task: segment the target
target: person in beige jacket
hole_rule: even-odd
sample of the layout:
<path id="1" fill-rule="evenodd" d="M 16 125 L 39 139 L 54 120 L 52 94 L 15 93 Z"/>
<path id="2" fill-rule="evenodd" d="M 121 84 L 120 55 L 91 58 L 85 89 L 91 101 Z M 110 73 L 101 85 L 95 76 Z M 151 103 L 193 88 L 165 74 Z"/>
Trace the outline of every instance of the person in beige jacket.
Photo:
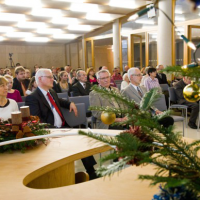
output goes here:
<path id="1" fill-rule="evenodd" d="M 110 107 L 113 108 L 124 108 L 124 105 L 117 103 L 113 98 L 109 99 L 94 91 L 93 91 L 89 93 L 90 106 Z M 118 88 L 112 87 L 110 86 L 110 82 L 111 78 L 110 74 L 108 70 L 101 70 L 96 73 L 98 84 L 99 82 L 99 87 L 105 88 L 106 89 L 115 91 L 119 93 L 119 92 Z M 96 128 L 101 129 L 123 129 L 123 127 L 116 126 L 112 126 L 114 127 L 104 124 L 101 120 L 101 115 L 102 111 L 92 111 L 92 115 L 96 118 Z M 126 120 L 126 117 L 122 116 L 117 116 L 115 121 L 117 122 L 121 122 Z"/>

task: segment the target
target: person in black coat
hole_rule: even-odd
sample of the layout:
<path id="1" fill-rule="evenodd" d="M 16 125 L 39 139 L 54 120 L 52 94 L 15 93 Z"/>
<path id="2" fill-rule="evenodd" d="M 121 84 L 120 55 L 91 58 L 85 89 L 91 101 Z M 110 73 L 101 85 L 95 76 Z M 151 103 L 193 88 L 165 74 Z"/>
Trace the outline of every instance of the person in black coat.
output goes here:
<path id="1" fill-rule="evenodd" d="M 17 90 L 19 91 L 21 96 L 26 96 L 26 91 L 28 88 L 30 81 L 29 79 L 25 79 L 25 69 L 21 66 L 17 67 L 16 66 L 15 72 L 15 76 L 16 76 L 13 80 L 13 86 L 12 88 Z"/>
<path id="2" fill-rule="evenodd" d="M 85 71 L 81 70 L 80 69 L 77 73 L 77 78 L 78 82 L 72 86 L 72 90 L 73 96 L 84 96 L 89 95 L 89 94 L 91 90 L 91 84 L 87 82 L 87 75 Z"/>
<path id="3" fill-rule="evenodd" d="M 178 82 L 174 84 L 175 94 L 176 92 L 177 100 L 178 104 L 187 105 L 191 110 L 190 118 L 189 121 L 188 126 L 193 129 L 197 129 L 196 121 L 198 116 L 199 110 L 199 103 L 197 102 L 189 102 L 184 98 L 183 94 L 183 90 L 185 87 L 186 86 L 191 83 L 190 79 L 185 77 L 183 77 L 183 79 Z"/>
<path id="4" fill-rule="evenodd" d="M 36 80 L 38 87 L 33 93 L 28 96 L 27 97 L 25 101 L 25 105 L 30 107 L 30 114 L 36 116 L 38 116 L 43 123 L 48 123 L 55 127 L 67 127 L 68 125 L 66 121 L 65 120 L 65 125 L 63 125 L 63 120 L 61 108 L 62 107 L 66 108 L 78 115 L 76 107 L 74 103 L 67 100 L 60 99 L 57 95 L 54 90 L 51 89 L 53 85 L 53 81 L 54 81 L 52 73 L 50 69 L 39 69 L 36 74 Z M 91 179 L 97 178 L 95 172 L 94 168 L 93 166 L 97 163 L 96 162 L 92 156 L 86 158 L 82 159 L 83 164 L 85 167 Z M 61 116 L 59 113 L 60 110 Z M 58 109 L 59 111 L 56 110 Z"/>
<path id="5" fill-rule="evenodd" d="M 158 80 L 160 85 L 161 84 L 168 84 L 167 78 L 165 74 L 160 72 L 162 71 L 160 70 L 164 69 L 164 66 L 163 65 L 159 65 L 156 67 L 157 71 L 156 77 Z"/>

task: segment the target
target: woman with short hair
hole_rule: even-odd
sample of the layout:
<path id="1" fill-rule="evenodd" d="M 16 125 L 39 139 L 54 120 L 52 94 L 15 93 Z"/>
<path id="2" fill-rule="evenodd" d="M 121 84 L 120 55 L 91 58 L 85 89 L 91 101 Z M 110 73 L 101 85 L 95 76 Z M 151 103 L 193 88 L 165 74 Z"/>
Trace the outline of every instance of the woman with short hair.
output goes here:
<path id="1" fill-rule="evenodd" d="M 7 120 L 9 119 L 7 118 L 11 118 L 11 113 L 15 111 L 18 111 L 19 109 L 17 103 L 13 99 L 9 99 L 7 98 L 8 88 L 8 81 L 5 77 L 1 76 L 0 77 L 0 119 Z"/>
<path id="2" fill-rule="evenodd" d="M 28 88 L 26 92 L 27 95 L 29 95 L 37 88 L 37 84 L 35 78 L 35 76 L 33 76 L 30 81 Z"/>

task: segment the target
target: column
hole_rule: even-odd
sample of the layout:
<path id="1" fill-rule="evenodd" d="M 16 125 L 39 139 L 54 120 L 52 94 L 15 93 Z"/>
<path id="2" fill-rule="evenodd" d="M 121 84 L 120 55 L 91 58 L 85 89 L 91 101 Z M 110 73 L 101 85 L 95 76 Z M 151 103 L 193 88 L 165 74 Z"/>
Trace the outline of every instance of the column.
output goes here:
<path id="1" fill-rule="evenodd" d="M 158 64 L 162 64 L 165 66 L 170 65 L 174 65 L 175 63 L 175 55 L 174 32 L 174 28 L 170 21 L 169 21 L 163 13 L 159 10 L 158 25 Z M 174 16 L 175 0 L 168 0 L 166 1 L 159 1 L 159 5 L 158 3 L 159 8 L 165 12 L 172 20 L 173 21 L 174 20 Z"/>
<path id="2" fill-rule="evenodd" d="M 119 67 L 120 67 L 121 72 L 122 70 L 121 54 L 121 32 L 120 34 L 121 30 L 121 24 L 119 20 L 120 19 L 118 19 L 114 21 L 113 26 L 113 52 L 114 64 L 113 68 L 118 66 Z"/>

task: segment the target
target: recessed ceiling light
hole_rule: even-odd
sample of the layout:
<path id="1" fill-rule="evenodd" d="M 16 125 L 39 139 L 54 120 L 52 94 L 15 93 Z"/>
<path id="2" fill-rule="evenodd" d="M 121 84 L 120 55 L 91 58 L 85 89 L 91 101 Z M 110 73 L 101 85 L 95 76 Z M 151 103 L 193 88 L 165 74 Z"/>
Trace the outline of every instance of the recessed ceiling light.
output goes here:
<path id="1" fill-rule="evenodd" d="M 10 32 L 6 34 L 7 37 L 16 38 L 30 37 L 34 36 L 33 35 L 32 33 L 24 32 Z"/>
<path id="2" fill-rule="evenodd" d="M 99 21 L 111 21 L 112 19 L 110 14 L 104 13 L 89 12 L 88 14 L 87 12 L 86 19 L 90 20 Z"/>
<path id="3" fill-rule="evenodd" d="M 14 28 L 9 26 L 0 26 L 0 32 L 13 32 L 14 30 Z"/>
<path id="4" fill-rule="evenodd" d="M 109 5 L 109 6 L 122 8 L 133 9 L 138 7 L 138 5 L 135 1 L 131 0 L 122 0 L 124 1 L 120 0 L 110 0 Z"/>
<path id="5" fill-rule="evenodd" d="M 20 14 L 8 13 L 0 13 L 0 21 L 16 21 L 25 20 L 25 15 L 24 14 Z"/>
<path id="6" fill-rule="evenodd" d="M 56 34 L 52 36 L 54 37 L 52 38 L 59 39 L 74 39 L 79 36 L 76 35 L 74 34 Z"/>
<path id="7" fill-rule="evenodd" d="M 63 25 L 72 24 L 78 24 L 79 20 L 75 18 L 60 17 L 55 17 L 52 19 L 52 23 L 55 24 L 65 24 Z"/>
<path id="8" fill-rule="evenodd" d="M 5 38 L 1 36 L 0 37 L 0 41 L 6 40 L 5 39 Z"/>
<path id="9" fill-rule="evenodd" d="M 25 0 L 6 0 L 4 1 L 6 5 L 21 7 L 42 7 L 42 4 L 40 0 L 29 1 Z"/>
<path id="10" fill-rule="evenodd" d="M 183 14 L 183 11 L 181 10 L 175 9 L 175 14 Z"/>
<path id="11" fill-rule="evenodd" d="M 62 14 L 61 10 L 57 9 L 43 8 L 33 8 L 31 12 L 31 15 L 45 17 L 60 16 L 62 16 Z"/>
<path id="12" fill-rule="evenodd" d="M 99 8 L 97 4 L 81 3 L 83 4 L 77 3 L 72 3 L 69 9 L 72 11 L 81 12 L 91 12 L 89 11 L 95 12 L 99 12 Z"/>
<path id="13" fill-rule="evenodd" d="M 49 38 L 45 37 L 27 37 L 26 36 L 25 41 L 30 42 L 48 42 L 49 40 Z"/>
<path id="14" fill-rule="evenodd" d="M 61 29 L 51 28 L 41 28 L 39 29 L 35 32 L 42 34 L 61 34 L 62 32 L 62 30 Z"/>
<path id="15" fill-rule="evenodd" d="M 28 28 L 26 29 L 32 28 L 30 29 L 35 28 L 39 28 L 43 27 L 43 28 L 47 25 L 43 22 L 34 22 L 20 21 L 19 23 L 18 21 L 17 27 L 22 28 Z"/>
<path id="16" fill-rule="evenodd" d="M 147 20 L 139 19 L 140 20 L 136 20 L 135 23 L 146 24 L 153 24 L 151 25 L 155 24 L 155 22 L 151 20 Z"/>
<path id="17" fill-rule="evenodd" d="M 87 1 L 85 0 L 53 0 L 56 1 L 66 2 L 79 3 L 83 3 Z"/>
<path id="18" fill-rule="evenodd" d="M 91 31 L 93 29 L 92 26 L 88 25 L 70 25 L 66 28 L 69 30 L 80 31 Z"/>
<path id="19" fill-rule="evenodd" d="M 185 21 L 185 18 L 183 17 L 175 16 L 175 21 Z"/>

